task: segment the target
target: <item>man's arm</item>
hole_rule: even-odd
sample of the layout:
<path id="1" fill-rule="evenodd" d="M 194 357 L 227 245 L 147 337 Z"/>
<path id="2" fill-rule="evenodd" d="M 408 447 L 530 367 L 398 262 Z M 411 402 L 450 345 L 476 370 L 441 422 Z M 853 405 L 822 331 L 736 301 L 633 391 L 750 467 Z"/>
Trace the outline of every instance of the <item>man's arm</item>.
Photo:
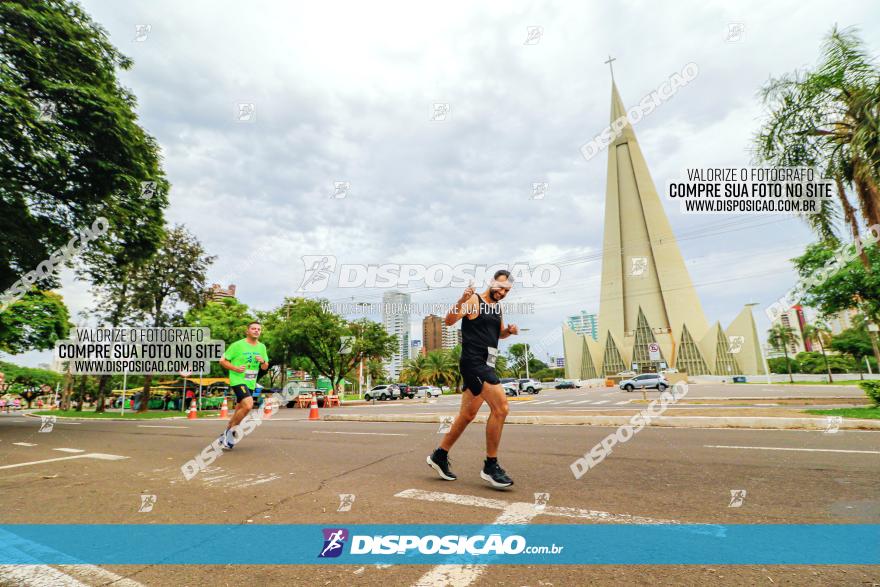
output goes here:
<path id="1" fill-rule="evenodd" d="M 504 339 L 512 335 L 518 335 L 518 328 L 516 325 L 512 324 L 505 326 L 502 318 L 500 335 L 500 339 Z"/>
<path id="2" fill-rule="evenodd" d="M 244 373 L 246 369 L 244 366 L 240 367 L 235 367 L 224 355 L 219 362 L 221 367 L 227 370 L 234 371 L 238 373 Z"/>
<path id="3" fill-rule="evenodd" d="M 452 326 L 459 320 L 472 311 L 472 308 L 477 305 L 471 301 L 474 295 L 474 287 L 468 286 L 464 291 L 460 298 L 452 307 L 445 318 L 445 324 L 448 326 Z"/>

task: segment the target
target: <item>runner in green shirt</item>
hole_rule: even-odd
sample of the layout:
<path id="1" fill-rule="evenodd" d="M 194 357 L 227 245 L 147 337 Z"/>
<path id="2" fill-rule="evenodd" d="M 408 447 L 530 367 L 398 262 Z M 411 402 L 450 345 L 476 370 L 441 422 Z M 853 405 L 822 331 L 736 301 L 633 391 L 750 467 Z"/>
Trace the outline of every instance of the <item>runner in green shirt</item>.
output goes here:
<path id="1" fill-rule="evenodd" d="M 246 337 L 231 344 L 226 350 L 219 364 L 225 369 L 229 370 L 230 387 L 235 394 L 237 402 L 235 411 L 229 422 L 226 430 L 221 436 L 221 447 L 225 449 L 232 449 L 234 445 L 234 440 L 230 431 L 244 419 L 253 407 L 253 393 L 256 387 L 256 382 L 260 369 L 266 370 L 269 366 L 269 360 L 265 344 L 258 341 L 262 328 L 259 322 L 254 321 L 248 324 Z"/>

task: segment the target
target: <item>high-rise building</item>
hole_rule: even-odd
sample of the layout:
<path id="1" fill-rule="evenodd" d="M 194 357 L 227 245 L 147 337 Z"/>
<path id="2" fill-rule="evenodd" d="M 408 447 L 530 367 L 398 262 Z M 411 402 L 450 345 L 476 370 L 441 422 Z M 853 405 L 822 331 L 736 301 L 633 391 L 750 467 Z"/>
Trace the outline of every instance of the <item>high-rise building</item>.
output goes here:
<path id="1" fill-rule="evenodd" d="M 825 321 L 829 327 L 832 335 L 837 335 L 846 330 L 853 327 L 853 320 L 858 314 L 857 310 L 853 309 L 847 309 L 836 313 L 827 317 Z"/>
<path id="2" fill-rule="evenodd" d="M 443 329 L 444 325 L 441 317 L 434 315 L 428 315 L 423 320 L 422 326 L 423 330 L 423 346 L 425 353 L 443 348 Z"/>
<path id="3" fill-rule="evenodd" d="M 582 310 L 579 314 L 568 317 L 566 321 L 571 330 L 580 335 L 586 335 L 593 339 L 594 343 L 598 341 L 598 328 L 597 315 L 593 313 L 588 313 Z"/>
<path id="4" fill-rule="evenodd" d="M 411 304 L 411 295 L 397 291 L 388 291 L 383 294 L 383 304 L 382 309 L 383 325 L 387 333 L 397 336 L 397 346 L 391 358 L 385 361 L 385 367 L 389 377 L 395 380 L 399 377 L 403 362 L 410 358 L 410 317 L 409 308 Z"/>
<path id="5" fill-rule="evenodd" d="M 787 350 L 789 357 L 793 357 L 799 353 L 811 350 L 810 340 L 804 340 L 803 331 L 805 320 L 803 309 L 800 305 L 795 305 L 785 312 L 779 314 L 777 318 L 772 322 L 771 327 L 779 324 L 792 329 L 794 335 L 793 339 L 789 342 Z M 784 353 L 778 352 L 773 355 L 783 356 Z"/>
<path id="6" fill-rule="evenodd" d="M 456 345 L 460 345 L 462 340 L 460 325 L 448 326 L 444 322 L 442 325 L 442 349 L 453 349 Z"/>
<path id="7" fill-rule="evenodd" d="M 609 376 L 632 369 L 645 373 L 672 366 L 691 375 L 758 374 L 746 367 L 764 372 L 750 307 L 745 307 L 725 332 L 718 321 L 711 325 L 706 318 L 632 127 L 626 117 L 627 111 L 612 80 L 610 121 L 625 120 L 622 130 L 608 147 L 606 197 L 598 340 L 577 333 L 566 324 L 562 325 L 567 377 L 583 379 Z"/>
<path id="8" fill-rule="evenodd" d="M 236 285 L 232 284 L 229 285 L 228 289 L 224 289 L 220 284 L 216 283 L 212 284 L 207 293 L 207 301 L 218 301 L 225 298 L 235 298 L 236 289 Z"/>

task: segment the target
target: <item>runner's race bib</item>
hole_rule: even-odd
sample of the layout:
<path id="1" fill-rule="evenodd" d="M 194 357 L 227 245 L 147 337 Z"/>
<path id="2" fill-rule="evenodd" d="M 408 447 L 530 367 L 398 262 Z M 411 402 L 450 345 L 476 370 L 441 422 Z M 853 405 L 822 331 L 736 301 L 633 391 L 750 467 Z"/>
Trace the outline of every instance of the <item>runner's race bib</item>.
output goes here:
<path id="1" fill-rule="evenodd" d="M 494 347 L 487 347 L 488 353 L 486 364 L 494 369 L 498 353 L 498 349 Z"/>
<path id="2" fill-rule="evenodd" d="M 258 370 L 251 370 L 249 369 L 244 372 L 244 377 L 246 381 L 255 381 L 257 378 Z"/>

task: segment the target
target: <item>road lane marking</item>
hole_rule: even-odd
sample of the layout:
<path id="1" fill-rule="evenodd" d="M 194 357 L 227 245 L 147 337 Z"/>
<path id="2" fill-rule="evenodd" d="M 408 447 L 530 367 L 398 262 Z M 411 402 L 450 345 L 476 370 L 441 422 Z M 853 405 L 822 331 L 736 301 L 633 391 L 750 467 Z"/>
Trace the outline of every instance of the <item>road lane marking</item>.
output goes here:
<path id="1" fill-rule="evenodd" d="M 111 572 L 98 566 L 85 564 L 78 565 L 57 565 L 61 569 L 69 573 L 73 573 L 79 577 L 89 579 L 94 579 L 103 585 L 112 585 L 112 587 L 145 587 L 140 583 L 126 578 Z"/>
<path id="2" fill-rule="evenodd" d="M 37 444 L 30 443 L 24 442 L 16 442 L 11 444 L 26 447 L 30 447 L 37 446 Z"/>
<path id="3" fill-rule="evenodd" d="M 538 405 L 543 404 L 552 403 L 557 400 L 544 400 L 540 401 L 535 401 L 531 402 L 531 405 Z"/>
<path id="4" fill-rule="evenodd" d="M 86 450 L 71 448 L 55 448 L 51 450 L 62 452 L 73 453 L 84 453 L 85 451 Z"/>
<path id="5" fill-rule="evenodd" d="M 680 524 L 681 522 L 673 520 L 656 519 L 625 514 L 616 514 L 602 511 L 546 505 L 542 511 L 536 511 L 536 514 L 589 519 L 595 521 L 630 524 Z M 475 496 L 426 491 L 414 489 L 409 489 L 394 495 L 397 497 L 436 502 L 450 503 L 474 507 L 481 507 L 504 510 L 512 505 L 525 504 L 534 509 L 534 503 L 518 502 L 510 503 L 504 500 L 485 498 Z"/>
<path id="6" fill-rule="evenodd" d="M 573 508 L 546 506 L 539 510 L 535 503 L 519 502 L 510 503 L 503 500 L 486 498 L 475 496 L 426 491 L 414 489 L 409 489 L 397 493 L 395 497 L 424 500 L 434 502 L 454 503 L 460 505 L 482 507 L 501 510 L 500 514 L 491 524 L 496 525 L 500 524 L 525 525 L 539 514 L 583 518 L 600 521 L 635 524 L 680 524 L 673 520 L 653 520 L 648 518 Z M 452 584 L 458 587 L 466 587 L 475 581 L 488 569 L 488 565 L 446 565 L 436 566 L 419 578 L 413 587 L 445 587 Z"/>
<path id="7" fill-rule="evenodd" d="M 130 458 L 125 456 L 114 455 L 99 453 L 89 453 L 65 457 L 61 457 L 36 461 L 21 463 L 10 465 L 0 466 L 0 470 L 22 467 L 53 462 L 56 462 L 75 459 L 86 458 L 101 460 L 110 460 L 112 461 Z"/>
<path id="8" fill-rule="evenodd" d="M 333 431 L 312 431 L 313 433 L 320 434 L 332 434 L 355 435 L 369 435 L 392 436 L 407 436 L 410 434 L 398 433 L 390 433 L 368 432 L 355 432 Z"/>
<path id="9" fill-rule="evenodd" d="M 880 451 L 860 450 L 828 449 L 795 448 L 777 447 L 743 446 L 713 445 L 704 445 L 704 447 L 711 448 L 744 449 L 762 450 L 789 451 L 818 452 L 844 453 L 865 454 L 880 454 Z"/>
<path id="10" fill-rule="evenodd" d="M 623 400 L 625 401 L 616 402 L 615 405 L 624 405 L 628 404 L 632 402 L 632 400 Z"/>
<path id="11" fill-rule="evenodd" d="M 585 400 L 581 401 L 577 401 L 573 403 L 576 405 L 583 404 L 587 404 L 592 403 L 593 400 Z"/>
<path id="12" fill-rule="evenodd" d="M 15 585 L 25 585 L 29 587 L 88 587 L 87 585 L 54 568 L 44 565 L 0 565 L 0 579 L 4 584 Z"/>
<path id="13" fill-rule="evenodd" d="M 605 404 L 610 402 L 610 400 L 601 400 L 596 402 L 595 401 L 595 405 L 600 405 Z"/>

